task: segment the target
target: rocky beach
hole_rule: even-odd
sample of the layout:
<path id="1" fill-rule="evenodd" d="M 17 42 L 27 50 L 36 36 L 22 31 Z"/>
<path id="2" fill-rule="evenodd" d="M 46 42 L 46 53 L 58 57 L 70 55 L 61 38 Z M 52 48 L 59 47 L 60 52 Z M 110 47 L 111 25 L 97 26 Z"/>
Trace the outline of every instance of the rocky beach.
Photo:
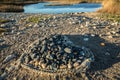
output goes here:
<path id="1" fill-rule="evenodd" d="M 6 29 L 5 30 L 5 32 L 0 33 L 0 80 L 82 80 L 86 79 L 95 80 L 119 80 L 120 78 L 120 26 L 120 22 L 117 21 L 104 18 L 104 14 L 99 13 L 95 12 L 87 13 L 82 12 L 80 13 L 76 13 L 54 14 L 38 14 L 16 13 L 0 13 L 0 19 L 7 20 L 5 21 L 1 21 L 0 24 L 0 28 Z M 81 65 L 83 61 L 89 58 L 90 65 L 86 64 L 87 69 L 84 71 L 86 71 L 85 75 L 79 74 L 67 74 L 60 76 L 51 76 L 41 75 L 36 71 L 38 70 L 45 69 L 52 70 L 67 69 L 72 70 L 77 67 L 75 66 Z M 63 42 L 61 41 L 65 41 L 64 36 L 67 37 L 67 41 L 70 42 L 70 45 Z M 91 53 L 88 55 L 86 55 L 86 49 L 90 50 Z M 29 67 L 33 67 L 28 69 L 28 67 L 24 66 L 24 64 L 29 66 Z M 34 41 L 38 45 L 33 45 Z M 93 54 L 94 56 L 94 60 L 90 61 L 92 58 L 93 60 Z M 47 71 L 45 71 L 46 73 L 47 75 Z M 26 55 L 23 54 L 28 54 Z"/>

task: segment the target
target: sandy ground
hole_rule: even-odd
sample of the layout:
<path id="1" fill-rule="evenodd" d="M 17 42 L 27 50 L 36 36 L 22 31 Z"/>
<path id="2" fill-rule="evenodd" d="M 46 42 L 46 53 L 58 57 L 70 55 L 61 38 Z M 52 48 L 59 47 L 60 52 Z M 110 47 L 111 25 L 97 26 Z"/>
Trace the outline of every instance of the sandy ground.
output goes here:
<path id="1" fill-rule="evenodd" d="M 95 61 L 91 64 L 91 68 L 88 70 L 87 75 L 88 76 L 90 80 L 120 80 L 120 23 L 113 21 L 107 20 L 103 18 L 100 17 L 102 16 L 98 13 L 85 13 L 65 14 L 56 14 L 52 15 L 48 14 L 34 14 L 14 13 L 0 13 L 0 17 L 11 20 L 10 21 L 10 22 L 5 23 L 1 23 L 0 26 L 6 28 L 8 31 L 4 33 L 0 36 L 0 75 L 3 76 L 3 80 L 53 80 L 57 80 L 56 78 L 48 76 L 49 77 L 45 77 L 45 75 L 40 75 L 24 69 L 20 67 L 19 69 L 15 70 L 14 69 L 10 70 L 9 69 L 10 66 L 14 66 L 16 61 L 17 61 L 31 43 L 37 39 L 48 35 L 54 34 L 58 34 L 65 35 L 75 44 L 80 46 L 84 46 L 88 48 L 93 52 L 95 57 Z M 84 80 L 77 75 L 77 76 L 73 75 L 73 76 L 66 75 L 60 77 L 59 76 L 60 80 Z M 31 21 L 27 18 L 32 17 L 41 17 L 42 15 L 42 19 L 37 23 L 33 20 Z M 15 56 L 4 63 L 5 59 L 10 55 L 15 55 Z M 2 76 L 0 79 L 2 80 Z"/>

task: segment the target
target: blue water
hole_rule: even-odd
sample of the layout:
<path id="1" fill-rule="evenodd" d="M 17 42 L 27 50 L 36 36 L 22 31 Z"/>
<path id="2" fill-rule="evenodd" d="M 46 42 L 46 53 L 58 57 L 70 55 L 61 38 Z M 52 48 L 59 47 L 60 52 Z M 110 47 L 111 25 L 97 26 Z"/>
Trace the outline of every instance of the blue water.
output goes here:
<path id="1" fill-rule="evenodd" d="M 78 4 L 68 5 L 64 6 L 66 5 L 60 6 L 46 6 L 44 5 L 48 5 L 51 3 L 39 3 L 37 4 L 33 4 L 24 6 L 24 13 L 38 13 L 53 14 L 64 13 L 68 13 L 83 12 L 93 12 L 100 8 L 101 8 L 101 4 L 91 3 L 84 3 Z"/>

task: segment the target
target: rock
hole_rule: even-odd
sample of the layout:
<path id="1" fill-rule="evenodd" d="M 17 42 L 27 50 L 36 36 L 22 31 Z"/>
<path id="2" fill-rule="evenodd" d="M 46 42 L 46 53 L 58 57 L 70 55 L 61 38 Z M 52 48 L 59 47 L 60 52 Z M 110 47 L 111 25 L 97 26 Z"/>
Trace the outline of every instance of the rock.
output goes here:
<path id="1" fill-rule="evenodd" d="M 83 56 L 79 56 L 79 58 L 81 61 L 84 57 Z"/>
<path id="2" fill-rule="evenodd" d="M 9 73 L 10 72 L 14 70 L 15 68 L 15 66 L 10 66 L 12 67 L 8 68 Z"/>
<path id="3" fill-rule="evenodd" d="M 41 62 L 41 67 L 44 69 L 47 67 L 46 64 L 42 63 Z"/>
<path id="4" fill-rule="evenodd" d="M 38 67 L 39 63 L 37 60 L 34 64 L 35 67 Z"/>
<path id="5" fill-rule="evenodd" d="M 43 45 L 41 51 L 39 52 L 43 53 L 45 51 L 46 47 L 47 46 Z"/>
<path id="6" fill-rule="evenodd" d="M 100 43 L 101 46 L 105 46 L 105 43 L 101 42 L 103 43 Z"/>
<path id="7" fill-rule="evenodd" d="M 40 25 L 36 24 L 32 27 L 40 27 L 38 26 Z"/>
<path id="8" fill-rule="evenodd" d="M 2 73 L 0 77 L 4 79 L 8 74 L 5 72 L 3 74 Z"/>
<path id="9" fill-rule="evenodd" d="M 87 41 L 89 40 L 89 38 L 85 38 L 82 40 Z"/>
<path id="10" fill-rule="evenodd" d="M 63 50 L 67 53 L 72 53 L 72 50 L 69 48 L 67 47 Z"/>
<path id="11" fill-rule="evenodd" d="M 108 52 L 106 52 L 105 55 L 110 56 L 110 53 Z"/>
<path id="12" fill-rule="evenodd" d="M 76 59 L 72 59 L 73 62 L 76 62 L 78 60 Z"/>
<path id="13" fill-rule="evenodd" d="M 30 60 L 30 58 L 29 57 L 25 57 L 25 61 L 27 64 Z"/>
<path id="14" fill-rule="evenodd" d="M 20 35 L 21 33 L 22 32 L 17 32 L 17 35 Z"/>
<path id="15" fill-rule="evenodd" d="M 73 66 L 72 61 L 71 63 L 70 59 L 67 65 L 67 66 L 70 70 Z"/>
<path id="16" fill-rule="evenodd" d="M 60 65 L 60 69 L 64 69 L 68 67 L 65 65 Z"/>
<path id="17" fill-rule="evenodd" d="M 53 60 L 53 55 L 51 54 L 49 54 L 45 57 L 51 60 Z"/>
<path id="18" fill-rule="evenodd" d="M 111 31 L 112 34 L 116 34 L 116 32 L 115 31 Z"/>
<path id="19" fill-rule="evenodd" d="M 56 19 L 56 16 L 53 16 L 53 19 Z"/>
<path id="20" fill-rule="evenodd" d="M 32 27 L 33 25 L 34 24 L 29 24 L 28 27 Z"/>
<path id="21" fill-rule="evenodd" d="M 93 29 L 96 29 L 96 26 L 93 26 Z"/>
<path id="22" fill-rule="evenodd" d="M 75 67 L 79 66 L 79 62 L 76 62 L 72 65 Z"/>
<path id="23" fill-rule="evenodd" d="M 95 35 L 93 34 L 90 35 L 93 37 L 95 37 Z"/>
<path id="24" fill-rule="evenodd" d="M 111 35 L 111 33 L 109 32 L 105 33 L 108 35 Z"/>
<path id="25" fill-rule="evenodd" d="M 4 60 L 3 63 L 7 63 L 8 62 L 16 57 L 15 54 L 10 54 L 12 55 L 8 55 Z"/>
<path id="26" fill-rule="evenodd" d="M 78 64 L 79 63 L 83 62 L 81 60 L 77 60 Z"/>
<path id="27" fill-rule="evenodd" d="M 32 60 L 33 59 L 36 57 L 36 54 L 34 54 L 30 55 Z"/>
<path id="28" fill-rule="evenodd" d="M 0 26 L 2 27 L 6 27 L 6 25 L 5 24 L 1 24 Z"/>
<path id="29" fill-rule="evenodd" d="M 108 36 L 109 40 L 110 39 L 114 37 L 111 35 Z"/>

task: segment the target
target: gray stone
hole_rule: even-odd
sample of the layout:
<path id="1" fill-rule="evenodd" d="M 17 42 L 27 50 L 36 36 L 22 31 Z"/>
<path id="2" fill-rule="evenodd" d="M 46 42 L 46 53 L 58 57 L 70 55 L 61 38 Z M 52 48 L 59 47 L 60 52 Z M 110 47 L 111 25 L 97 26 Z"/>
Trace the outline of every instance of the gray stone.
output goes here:
<path id="1" fill-rule="evenodd" d="M 71 49 L 67 47 L 68 48 L 66 48 L 63 50 L 67 53 L 72 53 L 72 50 Z"/>
<path id="2" fill-rule="evenodd" d="M 83 62 L 81 60 L 77 60 L 78 64 L 79 63 Z"/>
<path id="3" fill-rule="evenodd" d="M 5 72 L 2 74 L 1 73 L 1 78 L 5 79 L 3 78 L 7 77 L 8 74 Z"/>
<path id="4" fill-rule="evenodd" d="M 30 55 L 33 60 L 36 56 L 36 54 L 31 54 L 33 55 Z"/>
<path id="5" fill-rule="evenodd" d="M 46 47 L 47 46 L 43 45 L 41 51 L 39 52 L 43 53 L 45 51 Z"/>
<path id="6" fill-rule="evenodd" d="M 25 57 L 25 61 L 27 64 L 30 60 L 29 57 Z"/>
<path id="7" fill-rule="evenodd" d="M 9 72 L 14 70 L 15 68 L 15 66 L 12 66 L 9 68 L 8 69 Z"/>
<path id="8" fill-rule="evenodd" d="M 9 55 L 5 58 L 3 62 L 5 63 L 8 62 L 16 57 L 15 54 L 10 54 L 12 55 Z"/>
<path id="9" fill-rule="evenodd" d="M 51 60 L 53 60 L 53 58 L 52 54 L 49 54 L 45 57 Z"/>
<path id="10" fill-rule="evenodd" d="M 89 38 L 85 38 L 82 40 L 87 41 L 89 40 Z"/>

